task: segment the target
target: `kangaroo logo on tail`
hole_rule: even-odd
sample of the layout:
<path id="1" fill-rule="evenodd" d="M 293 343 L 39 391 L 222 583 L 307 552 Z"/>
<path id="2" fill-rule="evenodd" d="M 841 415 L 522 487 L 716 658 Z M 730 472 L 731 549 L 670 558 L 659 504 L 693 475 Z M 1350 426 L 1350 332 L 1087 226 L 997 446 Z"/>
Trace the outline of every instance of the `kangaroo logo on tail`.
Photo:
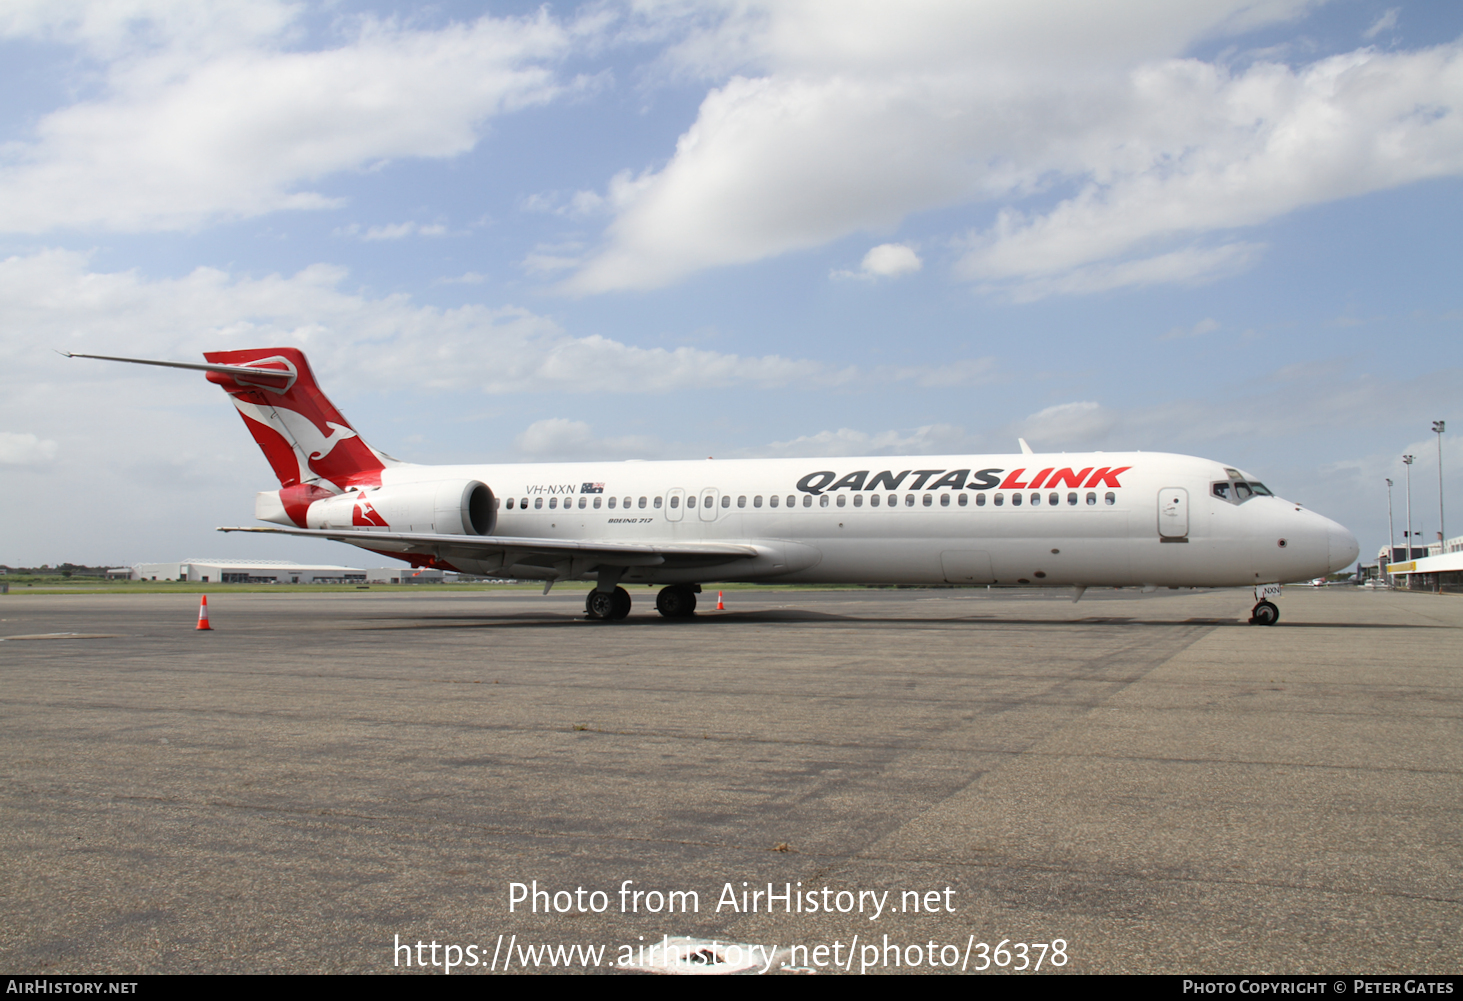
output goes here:
<path id="1" fill-rule="evenodd" d="M 206 377 L 226 390 L 284 488 L 313 483 L 335 494 L 352 486 L 380 486 L 382 470 L 395 461 L 369 447 L 319 388 L 303 353 L 293 348 L 266 348 L 204 353 L 209 363 L 259 368 L 263 377 L 257 381 L 244 375 L 209 372 Z"/>

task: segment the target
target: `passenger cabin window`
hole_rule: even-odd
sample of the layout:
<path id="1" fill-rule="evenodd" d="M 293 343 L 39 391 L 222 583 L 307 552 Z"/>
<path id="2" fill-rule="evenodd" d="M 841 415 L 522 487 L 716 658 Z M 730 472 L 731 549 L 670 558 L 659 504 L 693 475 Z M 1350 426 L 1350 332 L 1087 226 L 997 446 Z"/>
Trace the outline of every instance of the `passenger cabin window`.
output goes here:
<path id="1" fill-rule="evenodd" d="M 923 506 L 928 507 L 932 506 L 933 499 L 931 494 L 923 494 Z"/>
<path id="2" fill-rule="evenodd" d="M 1104 498 L 1106 505 L 1115 505 L 1115 494 L 1112 492 L 1107 492 Z"/>
<path id="3" fill-rule="evenodd" d="M 825 508 L 829 506 L 829 498 L 827 494 L 824 494 L 819 497 L 819 506 Z"/>
<path id="4" fill-rule="evenodd" d="M 653 499 L 653 509 L 661 509 L 662 505 L 662 498 L 658 496 Z M 643 507 L 643 497 L 641 506 Z"/>
<path id="5" fill-rule="evenodd" d="M 639 498 L 638 505 L 639 509 L 644 509 L 647 505 L 647 498 L 643 496 Z M 660 506 L 658 500 L 655 506 L 658 507 Z"/>
<path id="6" fill-rule="evenodd" d="M 628 510 L 632 505 L 632 497 L 625 497 L 623 500 L 623 507 Z M 645 506 L 645 502 L 642 497 L 640 504 L 641 508 Z"/>
<path id="7" fill-rule="evenodd" d="M 1097 500 L 1095 492 L 1089 492 L 1086 496 L 1086 504 L 1090 506 L 1096 504 Z"/>
<path id="8" fill-rule="evenodd" d="M 679 507 L 679 497 L 672 496 L 670 500 L 670 507 L 674 509 Z"/>
<path id="9" fill-rule="evenodd" d="M 609 497 L 608 500 L 608 508 L 612 510 L 616 508 L 617 497 Z"/>
<path id="10" fill-rule="evenodd" d="M 1003 506 L 1004 502 L 1004 495 L 998 492 L 994 496 L 994 506 Z"/>
<path id="11" fill-rule="evenodd" d="M 908 507 L 913 507 L 915 503 L 915 496 L 912 494 L 907 494 L 905 498 L 905 505 Z"/>
<path id="12" fill-rule="evenodd" d="M 763 504 L 763 498 L 760 494 L 753 497 L 753 508 L 761 508 Z"/>
<path id="13" fill-rule="evenodd" d="M 808 495 L 804 495 L 803 502 L 803 506 L 807 508 L 812 506 L 813 498 L 811 494 L 806 494 Z"/>
<path id="14" fill-rule="evenodd" d="M 847 501 L 847 497 L 843 494 L 839 494 L 837 497 L 837 506 L 841 508 L 842 507 L 846 506 Z"/>
<path id="15" fill-rule="evenodd" d="M 940 495 L 940 503 L 942 507 L 946 507 L 950 506 L 950 495 L 948 493 Z M 963 495 L 961 495 L 963 500 Z"/>
<path id="16" fill-rule="evenodd" d="M 1041 503 L 1041 494 L 1033 492 L 1030 496 L 1030 500 L 1031 506 L 1039 506 Z"/>
<path id="17" fill-rule="evenodd" d="M 1020 506 L 1023 501 L 1022 495 L 1019 493 L 1013 493 L 1012 495 L 1011 502 L 1013 506 Z"/>
<path id="18" fill-rule="evenodd" d="M 795 495 L 787 495 L 786 500 L 786 505 L 789 507 L 794 507 L 796 503 L 796 499 Z"/>
<path id="19" fill-rule="evenodd" d="M 986 495 L 983 493 L 978 493 L 975 500 L 976 506 L 985 506 L 986 502 Z"/>
<path id="20" fill-rule="evenodd" d="M 558 501 L 558 497 L 551 497 L 549 501 L 549 507 L 551 510 L 557 508 Z"/>
<path id="21" fill-rule="evenodd" d="M 509 498 L 507 502 L 507 506 L 508 510 L 513 510 L 514 506 L 514 498 Z"/>
<path id="22" fill-rule="evenodd" d="M 586 509 L 587 505 L 587 498 L 581 496 L 578 500 L 578 508 L 582 510 Z"/>
<path id="23" fill-rule="evenodd" d="M 721 499 L 721 508 L 729 508 L 731 503 L 731 499 L 730 495 L 724 495 Z M 739 506 L 744 506 L 745 502 L 745 498 L 743 497 Z"/>
<path id="24" fill-rule="evenodd" d="M 780 499 L 778 495 L 771 495 L 769 499 L 769 504 L 771 508 L 778 508 Z"/>
<path id="25" fill-rule="evenodd" d="M 534 509 L 541 509 L 543 506 L 543 497 L 537 497 L 534 501 Z"/>
<path id="26" fill-rule="evenodd" d="M 1048 499 L 1048 504 L 1052 506 L 1058 506 L 1060 503 L 1060 495 L 1054 492 L 1049 494 Z"/>
<path id="27" fill-rule="evenodd" d="M 600 509 L 601 505 L 601 497 L 596 496 L 593 501 L 593 505 L 594 509 Z M 613 498 L 610 499 L 613 500 Z"/>
<path id="28" fill-rule="evenodd" d="M 898 502 L 898 498 L 896 494 L 889 494 L 887 497 L 887 503 L 890 508 L 897 507 Z"/>
<path id="29" fill-rule="evenodd" d="M 1078 495 L 1074 492 L 1069 492 L 1067 499 L 1068 506 L 1076 506 L 1078 503 Z"/>
<path id="30" fill-rule="evenodd" d="M 747 501 L 747 497 L 744 495 L 738 497 L 737 504 L 738 508 L 745 508 Z"/>
<path id="31" fill-rule="evenodd" d="M 958 495 L 958 502 L 959 506 L 968 506 L 969 495 L 963 492 Z"/>
<path id="32" fill-rule="evenodd" d="M 871 494 L 869 499 L 870 507 L 876 508 L 880 506 L 880 496 L 876 494 Z"/>
<path id="33" fill-rule="evenodd" d="M 863 494 L 855 494 L 853 500 L 853 506 L 856 508 L 861 507 L 863 503 Z"/>

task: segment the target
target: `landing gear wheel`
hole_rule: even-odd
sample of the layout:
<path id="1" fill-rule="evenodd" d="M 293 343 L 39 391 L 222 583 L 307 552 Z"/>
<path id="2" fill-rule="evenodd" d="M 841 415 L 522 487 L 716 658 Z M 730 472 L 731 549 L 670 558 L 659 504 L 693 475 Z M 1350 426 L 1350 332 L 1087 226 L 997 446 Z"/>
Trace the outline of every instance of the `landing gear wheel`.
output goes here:
<path id="1" fill-rule="evenodd" d="M 1261 601 L 1254 606 L 1250 620 L 1250 624 L 1270 626 L 1278 622 L 1280 615 L 1278 606 L 1268 601 Z"/>
<path id="2" fill-rule="evenodd" d="M 612 607 L 608 617 L 612 620 L 621 620 L 628 616 L 632 607 L 632 600 L 630 595 L 623 587 L 616 587 L 612 597 Z"/>
<path id="3" fill-rule="evenodd" d="M 589 619 L 618 620 L 627 617 L 632 607 L 632 600 L 629 594 L 624 588 L 616 587 L 613 592 L 604 592 L 597 589 L 590 591 L 586 599 L 586 614 Z"/>
<path id="4" fill-rule="evenodd" d="M 590 591 L 586 598 L 586 616 L 591 619 L 609 619 L 613 606 L 613 594 L 599 591 L 595 589 Z"/>
<path id="5" fill-rule="evenodd" d="M 680 585 L 664 587 L 657 595 L 656 606 L 661 615 L 667 618 L 687 618 L 694 615 L 697 602 L 696 593 L 688 587 Z"/>

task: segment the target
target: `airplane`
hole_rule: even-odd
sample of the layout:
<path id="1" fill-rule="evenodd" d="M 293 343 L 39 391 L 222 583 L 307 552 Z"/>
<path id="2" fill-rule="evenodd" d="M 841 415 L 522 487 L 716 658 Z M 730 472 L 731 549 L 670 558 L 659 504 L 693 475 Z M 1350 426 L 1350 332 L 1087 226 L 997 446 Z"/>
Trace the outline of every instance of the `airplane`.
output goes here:
<path id="1" fill-rule="evenodd" d="M 594 581 L 585 603 L 588 618 L 615 622 L 630 614 L 632 600 L 624 585 L 660 585 L 655 608 L 668 619 L 692 617 L 702 585 L 714 582 L 1031 586 L 1072 588 L 1077 601 L 1088 587 L 1185 588 L 1254 587 L 1253 625 L 1277 623 L 1279 583 L 1304 581 L 1349 567 L 1360 551 L 1352 533 L 1338 523 L 1278 497 L 1249 474 L 1213 460 L 1153 452 L 1039 453 L 1019 439 L 1020 454 L 671 461 L 610 461 L 429 466 L 400 461 L 368 445 L 319 388 L 304 354 L 293 347 L 204 352 L 205 364 L 66 353 L 77 357 L 202 371 L 228 394 L 279 480 L 280 488 L 256 494 L 255 518 L 272 526 L 219 529 L 341 541 L 413 565 L 484 576 L 545 581 L 544 594 L 559 580 Z"/>

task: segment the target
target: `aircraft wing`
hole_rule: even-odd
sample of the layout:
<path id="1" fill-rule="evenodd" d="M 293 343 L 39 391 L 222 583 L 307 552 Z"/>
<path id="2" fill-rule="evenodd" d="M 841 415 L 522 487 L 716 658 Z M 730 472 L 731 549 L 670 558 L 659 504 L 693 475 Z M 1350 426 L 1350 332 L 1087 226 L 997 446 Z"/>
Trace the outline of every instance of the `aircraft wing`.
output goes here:
<path id="1" fill-rule="evenodd" d="M 377 552 L 433 556 L 451 562 L 454 558 L 490 562 L 501 556 L 503 568 L 518 565 L 552 568 L 571 560 L 579 572 L 597 565 L 620 566 L 708 566 L 761 555 L 756 546 L 731 543 L 633 543 L 605 540 L 570 540 L 515 537 L 451 535 L 424 533 L 401 533 L 361 530 L 250 527 L 219 527 L 222 532 L 248 532 L 313 537 L 348 543 Z"/>

